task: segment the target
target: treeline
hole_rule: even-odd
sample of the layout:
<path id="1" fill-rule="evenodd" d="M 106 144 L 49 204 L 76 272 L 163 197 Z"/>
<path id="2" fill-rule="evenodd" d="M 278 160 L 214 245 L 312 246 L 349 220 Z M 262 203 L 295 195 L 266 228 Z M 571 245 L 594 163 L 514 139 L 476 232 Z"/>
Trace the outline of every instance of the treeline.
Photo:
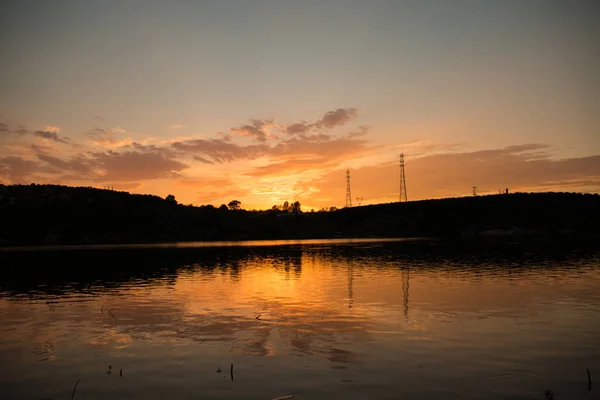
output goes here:
<path id="1" fill-rule="evenodd" d="M 147 243 L 183 241 L 276 239 L 350 237 L 451 237 L 519 235 L 566 235 L 582 237 L 596 237 L 600 231 L 600 195 L 557 193 L 514 194 L 458 198 L 375 205 L 329 211 L 303 212 L 299 202 L 288 202 L 265 211 L 245 211 L 237 199 L 221 207 L 180 205 L 172 195 L 166 198 L 100 189 L 49 185 L 0 185 L 0 246 L 52 244 Z"/>

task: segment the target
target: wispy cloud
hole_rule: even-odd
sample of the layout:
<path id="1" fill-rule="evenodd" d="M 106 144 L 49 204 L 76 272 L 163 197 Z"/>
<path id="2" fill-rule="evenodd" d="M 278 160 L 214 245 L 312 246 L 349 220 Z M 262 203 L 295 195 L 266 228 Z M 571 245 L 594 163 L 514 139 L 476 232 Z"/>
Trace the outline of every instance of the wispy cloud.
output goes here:
<path id="1" fill-rule="evenodd" d="M 27 134 L 32 132 L 24 125 L 19 125 L 16 127 L 18 128 L 13 131 L 16 133 L 22 135 Z"/>
<path id="2" fill-rule="evenodd" d="M 49 125 L 44 128 L 44 131 L 52 132 L 56 133 L 60 133 L 61 132 L 61 128 L 57 126 L 51 125 Z"/>
<path id="3" fill-rule="evenodd" d="M 326 130 L 331 129 L 345 125 L 358 117 L 359 113 L 358 109 L 354 108 L 339 108 L 339 109 L 327 112 L 323 116 L 317 120 L 312 122 L 298 122 L 285 126 L 283 130 L 289 135 L 307 135 L 310 131 L 324 129 Z"/>
<path id="4" fill-rule="evenodd" d="M 252 119 L 249 124 L 245 125 L 235 128 L 230 128 L 231 132 L 244 136 L 246 136 L 254 138 L 261 142 L 265 142 L 269 139 L 277 139 L 277 136 L 268 131 L 275 126 L 272 119 L 264 120 L 256 119 Z"/>
<path id="5" fill-rule="evenodd" d="M 450 143 L 428 140 L 417 140 L 400 144 L 395 146 L 398 150 L 405 153 L 412 158 L 421 157 L 442 152 L 455 152 L 463 146 L 463 143 L 455 142 Z"/>
<path id="6" fill-rule="evenodd" d="M 346 124 L 358 116 L 358 110 L 355 108 L 341 108 L 334 111 L 330 111 L 324 114 L 324 116 L 318 121 L 316 123 L 317 128 L 325 128 L 329 129 Z"/>
<path id="7" fill-rule="evenodd" d="M 37 153 L 42 153 L 46 154 L 51 152 L 55 152 L 59 150 L 59 148 L 55 146 L 31 144 L 31 149 Z"/>
<path id="8" fill-rule="evenodd" d="M 133 151 L 121 152 L 117 152 L 111 150 L 101 153 L 92 153 L 93 159 L 98 164 L 98 168 L 102 171 L 98 180 L 111 181 L 134 181 L 149 180 L 163 178 L 170 178 L 176 176 L 176 173 L 188 169 L 188 165 L 158 152 L 149 152 L 145 153 Z"/>
<path id="9" fill-rule="evenodd" d="M 230 162 L 241 159 L 254 159 L 264 155 L 269 151 L 270 147 L 264 144 L 241 145 L 220 139 L 192 139 L 174 143 L 170 146 L 177 151 L 201 157 L 203 159 L 218 163 Z"/>
<path id="10" fill-rule="evenodd" d="M 28 179 L 38 168 L 39 164 L 34 161 L 25 159 L 21 157 L 8 156 L 6 157 L 0 158 L 0 177 L 11 183 L 16 182 L 25 183 L 29 183 Z"/>
<path id="11" fill-rule="evenodd" d="M 44 139 L 51 140 L 62 143 L 69 143 L 69 142 L 68 138 L 63 137 L 59 136 L 57 132 L 56 131 L 38 130 L 33 132 L 33 135 Z"/>
<path id="12" fill-rule="evenodd" d="M 91 142 L 95 145 L 100 146 L 107 149 L 113 149 L 130 145 L 134 142 L 132 138 L 128 137 L 124 137 L 120 138 L 119 135 L 126 133 L 125 129 L 118 127 L 111 128 L 107 129 L 96 127 L 84 133 L 91 138 Z"/>

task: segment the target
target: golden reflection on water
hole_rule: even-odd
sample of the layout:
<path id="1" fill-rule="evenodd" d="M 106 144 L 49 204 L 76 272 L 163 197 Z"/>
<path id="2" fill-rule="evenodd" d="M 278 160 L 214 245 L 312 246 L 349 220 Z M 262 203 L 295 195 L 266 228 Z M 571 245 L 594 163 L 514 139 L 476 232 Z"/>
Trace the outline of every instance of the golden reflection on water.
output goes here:
<path id="1" fill-rule="evenodd" d="M 600 371 L 597 331 L 600 326 L 600 272 L 597 259 L 548 261 L 528 265 L 482 259 L 432 259 L 422 256 L 401 255 L 387 249 L 356 244 L 349 246 L 296 246 L 259 250 L 216 251 L 209 256 L 199 253 L 181 260 L 175 268 L 160 269 L 161 259 L 148 266 L 160 272 L 150 276 L 134 273 L 111 282 L 95 280 L 15 289 L 3 284 L 0 305 L 1 322 L 0 351 L 2 365 L 11 365 L 0 379 L 0 388 L 11 398 L 38 398 L 62 392 L 75 377 L 86 380 L 80 389 L 93 397 L 109 391 L 117 397 L 133 393 L 142 398 L 158 398 L 168 392 L 187 398 L 201 385 L 210 398 L 228 398 L 251 393 L 247 398 L 266 398 L 271 395 L 264 382 L 278 381 L 267 387 L 305 392 L 306 398 L 324 398 L 337 394 L 348 398 L 385 397 L 393 392 L 417 396 L 428 392 L 428 398 L 474 398 L 530 394 L 549 383 L 580 396 L 577 370 L 591 366 Z M 236 386 L 224 388 L 212 370 L 233 363 L 240 366 Z M 103 374 L 108 364 L 126 365 L 128 381 L 107 381 Z"/>

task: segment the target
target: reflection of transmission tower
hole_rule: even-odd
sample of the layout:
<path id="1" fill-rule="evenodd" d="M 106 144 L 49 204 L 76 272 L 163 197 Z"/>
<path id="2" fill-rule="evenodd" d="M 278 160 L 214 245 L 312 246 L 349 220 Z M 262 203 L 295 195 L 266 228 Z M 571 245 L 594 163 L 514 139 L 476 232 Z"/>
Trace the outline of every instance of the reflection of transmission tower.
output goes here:
<path id="1" fill-rule="evenodd" d="M 402 152 L 400 155 L 399 161 L 400 169 L 400 188 L 399 201 L 402 202 L 402 201 L 407 202 L 407 197 L 406 184 L 405 177 L 404 160 L 404 156 Z"/>
<path id="2" fill-rule="evenodd" d="M 348 308 L 352 308 L 353 302 L 353 266 L 350 264 L 348 267 L 348 300 L 349 298 Z"/>
<path id="3" fill-rule="evenodd" d="M 363 199 L 363 197 L 356 197 L 356 199 L 359 207 L 360 206 L 361 206 Z"/>
<path id="4" fill-rule="evenodd" d="M 345 206 L 348 207 L 352 207 L 351 197 L 350 182 L 350 174 L 349 169 L 347 169 L 346 174 L 346 199 Z"/>
<path id="5" fill-rule="evenodd" d="M 408 319 L 408 312 L 409 306 L 408 308 L 409 298 L 409 277 L 410 279 L 409 272 L 410 274 L 408 267 L 406 270 L 402 269 L 402 285 L 403 297 L 404 315 L 406 322 Z"/>

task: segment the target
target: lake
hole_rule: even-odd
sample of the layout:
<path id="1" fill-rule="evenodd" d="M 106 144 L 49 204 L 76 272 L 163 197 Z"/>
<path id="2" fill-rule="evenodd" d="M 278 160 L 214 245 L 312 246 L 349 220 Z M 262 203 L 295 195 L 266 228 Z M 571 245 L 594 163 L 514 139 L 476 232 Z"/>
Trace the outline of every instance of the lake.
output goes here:
<path id="1" fill-rule="evenodd" d="M 0 285 L 0 398 L 5 399 L 146 399 L 270 399 L 291 395 L 298 399 L 545 399 L 544 390 L 552 390 L 555 399 L 596 399 L 600 390 L 600 254 L 587 251 L 533 251 L 514 245 L 507 251 L 466 251 L 426 241 L 354 241 L 337 240 L 204 245 L 132 246 L 0 252 L 0 265 L 3 275 Z M 590 369 L 592 386 L 590 390 L 586 368 Z"/>

